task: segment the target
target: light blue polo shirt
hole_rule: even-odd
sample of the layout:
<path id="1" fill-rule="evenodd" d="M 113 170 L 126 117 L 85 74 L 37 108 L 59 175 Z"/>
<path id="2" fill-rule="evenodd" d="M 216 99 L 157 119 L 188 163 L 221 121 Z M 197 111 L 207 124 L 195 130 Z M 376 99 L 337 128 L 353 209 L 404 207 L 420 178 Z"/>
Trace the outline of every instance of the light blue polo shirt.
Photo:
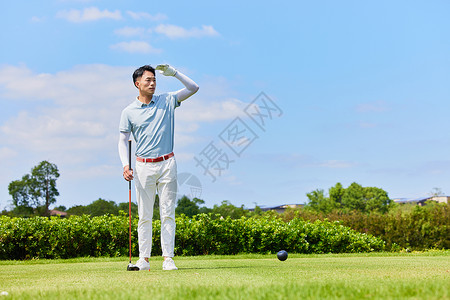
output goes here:
<path id="1" fill-rule="evenodd" d="M 136 142 L 136 156 L 147 158 L 156 158 L 171 153 L 174 145 L 174 112 L 176 107 L 180 106 L 176 93 L 164 93 L 166 94 L 153 95 L 152 101 L 147 105 L 141 102 L 137 99 L 129 105 L 122 111 L 119 128 L 120 132 L 131 132 Z"/>

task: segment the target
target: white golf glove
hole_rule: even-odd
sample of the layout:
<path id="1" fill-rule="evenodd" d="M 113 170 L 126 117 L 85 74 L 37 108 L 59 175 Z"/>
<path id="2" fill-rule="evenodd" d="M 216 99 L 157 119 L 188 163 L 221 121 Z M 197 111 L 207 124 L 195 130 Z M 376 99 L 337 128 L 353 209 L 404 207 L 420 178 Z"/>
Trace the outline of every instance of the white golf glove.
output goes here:
<path id="1" fill-rule="evenodd" d="M 167 64 L 160 64 L 162 65 L 157 65 L 157 67 L 155 69 L 160 71 L 160 73 L 166 76 L 175 76 L 177 72 L 177 70 L 169 65 Z"/>

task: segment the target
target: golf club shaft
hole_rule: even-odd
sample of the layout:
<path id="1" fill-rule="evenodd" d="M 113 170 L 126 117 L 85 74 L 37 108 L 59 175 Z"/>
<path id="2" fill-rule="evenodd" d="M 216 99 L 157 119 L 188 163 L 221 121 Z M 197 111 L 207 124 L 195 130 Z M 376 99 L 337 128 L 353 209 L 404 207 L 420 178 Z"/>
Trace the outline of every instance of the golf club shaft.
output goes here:
<path id="1" fill-rule="evenodd" d="M 132 253 L 131 246 L 131 179 L 129 182 L 129 261 L 131 264 L 131 257 Z M 130 171 L 131 169 L 131 145 L 132 141 L 130 139 L 128 142 L 128 150 L 129 166 Z"/>

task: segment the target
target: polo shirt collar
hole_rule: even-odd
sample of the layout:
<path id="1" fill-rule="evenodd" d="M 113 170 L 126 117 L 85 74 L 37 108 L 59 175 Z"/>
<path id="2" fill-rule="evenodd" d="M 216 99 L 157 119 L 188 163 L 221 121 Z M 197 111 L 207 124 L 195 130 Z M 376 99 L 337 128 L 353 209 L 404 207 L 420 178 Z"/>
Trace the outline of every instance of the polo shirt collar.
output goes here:
<path id="1" fill-rule="evenodd" d="M 147 104 L 144 103 L 140 101 L 139 102 L 138 95 L 135 100 L 135 104 L 137 107 L 141 107 L 148 106 L 148 105 L 153 102 L 154 104 L 155 102 L 155 96 L 152 97 L 152 99 L 149 104 Z"/>

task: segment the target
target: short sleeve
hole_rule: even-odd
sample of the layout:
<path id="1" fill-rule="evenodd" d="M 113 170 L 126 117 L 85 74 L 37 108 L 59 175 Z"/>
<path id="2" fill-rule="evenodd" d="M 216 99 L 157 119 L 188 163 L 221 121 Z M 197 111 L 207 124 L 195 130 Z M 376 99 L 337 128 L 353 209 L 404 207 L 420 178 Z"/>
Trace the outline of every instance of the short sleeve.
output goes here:
<path id="1" fill-rule="evenodd" d="M 172 92 L 174 93 L 170 93 L 169 92 L 168 97 L 170 100 L 169 100 L 173 106 L 175 108 L 179 107 L 181 104 L 182 103 L 178 101 L 178 96 L 176 92 Z"/>
<path id="2" fill-rule="evenodd" d="M 128 115 L 126 110 L 125 108 L 122 112 L 120 120 L 119 129 L 122 132 L 131 132 L 131 123 L 129 120 Z"/>

